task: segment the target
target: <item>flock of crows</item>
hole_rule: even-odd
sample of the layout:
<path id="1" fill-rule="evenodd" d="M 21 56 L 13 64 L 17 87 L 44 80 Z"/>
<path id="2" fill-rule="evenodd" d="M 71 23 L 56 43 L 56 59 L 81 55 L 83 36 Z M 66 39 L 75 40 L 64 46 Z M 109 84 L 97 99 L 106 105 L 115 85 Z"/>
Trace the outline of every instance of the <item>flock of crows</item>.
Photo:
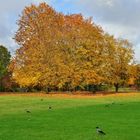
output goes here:
<path id="1" fill-rule="evenodd" d="M 31 111 L 26 109 L 26 113 L 31 113 Z M 52 106 L 48 106 L 48 109 L 51 110 L 52 108 Z M 43 101 L 43 99 L 40 100 Z"/>
<path id="2" fill-rule="evenodd" d="M 96 129 L 96 133 L 99 135 L 106 135 L 106 133 L 97 126 Z M 115 102 L 110 103 L 112 104 L 106 104 L 105 107 L 109 107 L 111 105 L 115 104 Z M 26 113 L 30 114 L 32 112 L 30 110 L 26 110 Z M 52 106 L 48 106 L 48 109 L 51 110 L 52 110 Z M 40 100 L 43 101 L 43 99 Z M 119 104 L 122 105 L 124 104 Z"/>

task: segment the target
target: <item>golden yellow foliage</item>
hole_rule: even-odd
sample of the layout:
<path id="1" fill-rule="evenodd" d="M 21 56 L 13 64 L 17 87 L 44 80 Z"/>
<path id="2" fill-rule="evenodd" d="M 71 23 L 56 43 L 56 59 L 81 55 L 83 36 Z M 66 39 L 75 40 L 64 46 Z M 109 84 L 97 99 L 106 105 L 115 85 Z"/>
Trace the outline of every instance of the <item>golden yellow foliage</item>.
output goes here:
<path id="1" fill-rule="evenodd" d="M 13 78 L 22 86 L 31 86 L 33 87 L 37 85 L 44 87 L 59 87 L 57 88 L 69 87 L 70 89 L 74 88 L 78 86 L 92 85 L 96 85 L 108 81 L 112 83 L 119 82 L 123 79 L 121 74 L 127 74 L 127 67 L 129 63 L 132 58 L 132 52 L 130 47 L 128 48 L 124 46 L 131 46 L 127 41 L 114 39 L 114 37 L 104 34 L 103 30 L 98 26 L 93 23 L 91 18 L 86 19 L 80 14 L 65 15 L 57 12 L 47 4 L 42 3 L 38 6 L 32 5 L 25 8 L 20 19 L 18 23 L 19 28 L 15 36 L 15 40 L 21 47 L 17 50 L 16 55 L 10 67 L 13 72 Z"/>

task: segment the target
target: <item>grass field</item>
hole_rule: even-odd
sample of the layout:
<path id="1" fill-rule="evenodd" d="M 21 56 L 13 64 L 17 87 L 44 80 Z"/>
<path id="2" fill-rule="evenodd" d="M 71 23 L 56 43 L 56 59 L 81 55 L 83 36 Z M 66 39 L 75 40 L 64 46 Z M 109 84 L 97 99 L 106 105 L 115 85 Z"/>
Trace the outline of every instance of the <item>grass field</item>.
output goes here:
<path id="1" fill-rule="evenodd" d="M 38 96 L 32 95 L 0 95 L 0 140 L 133 140 L 140 140 L 140 94 L 123 94 L 103 96 L 80 96 L 72 95 L 74 96 L 52 95 L 43 95 Z M 106 136 L 101 136 L 96 133 L 96 126 L 100 127 L 106 132 Z M 32 111 L 31 113 L 27 113 L 26 110 Z M 47 109 L 50 105 L 53 109 Z M 43 99 L 43 101 L 40 100 Z"/>

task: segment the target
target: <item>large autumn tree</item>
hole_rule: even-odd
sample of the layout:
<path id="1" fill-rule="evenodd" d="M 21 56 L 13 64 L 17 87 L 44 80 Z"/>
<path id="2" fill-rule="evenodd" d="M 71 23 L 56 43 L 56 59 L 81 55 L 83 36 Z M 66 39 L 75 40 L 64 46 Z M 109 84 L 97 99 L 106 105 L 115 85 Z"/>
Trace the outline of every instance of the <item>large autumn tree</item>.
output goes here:
<path id="1" fill-rule="evenodd" d="M 15 36 L 15 40 L 21 47 L 17 50 L 15 59 L 11 62 L 11 68 L 13 72 L 13 78 L 22 86 L 34 86 L 38 85 L 47 87 L 51 87 L 55 86 L 59 88 L 66 87 L 71 89 L 77 86 L 82 86 L 89 84 L 96 84 L 101 82 L 101 78 L 99 69 L 102 69 L 103 61 L 102 57 L 103 43 L 103 33 L 102 29 L 97 26 L 93 23 L 91 19 L 84 19 L 82 15 L 78 14 L 68 15 L 64 15 L 61 13 L 56 12 L 53 8 L 42 2 L 39 6 L 32 5 L 25 8 L 20 19 L 18 23 L 19 28 Z"/>
<path id="2" fill-rule="evenodd" d="M 38 6 L 32 5 L 24 9 L 18 23 L 19 28 L 15 36 L 15 40 L 20 47 L 17 51 L 15 57 L 11 63 L 10 68 L 13 73 L 13 77 L 20 86 L 25 87 L 33 87 L 35 86 L 57 88 L 63 89 L 64 88 L 69 90 L 73 89 L 78 86 L 82 88 L 88 85 L 97 85 L 104 82 L 108 79 L 114 84 L 118 84 L 123 79 L 120 76 L 122 72 L 126 70 L 131 58 L 131 50 L 129 49 L 127 41 L 121 40 L 117 40 L 110 36 L 105 34 L 103 30 L 99 26 L 95 25 L 91 18 L 86 19 L 80 14 L 65 15 L 61 13 L 57 12 L 51 7 L 45 3 L 42 3 Z M 120 66 L 120 62 L 125 69 Z M 125 56 L 123 59 L 122 55 Z M 117 77 L 116 72 L 118 75 Z"/>

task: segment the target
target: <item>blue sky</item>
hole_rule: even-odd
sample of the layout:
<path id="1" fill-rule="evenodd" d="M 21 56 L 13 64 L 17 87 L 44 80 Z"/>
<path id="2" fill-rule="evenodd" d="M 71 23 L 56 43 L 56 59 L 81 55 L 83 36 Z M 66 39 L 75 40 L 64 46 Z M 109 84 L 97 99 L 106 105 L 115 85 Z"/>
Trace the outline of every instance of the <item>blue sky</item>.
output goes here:
<path id="1" fill-rule="evenodd" d="M 41 2 L 45 2 L 52 6 L 53 7 L 58 11 L 65 13 L 82 13 L 85 17 L 89 17 L 92 16 L 95 23 L 103 27 L 104 31 L 108 32 L 118 38 L 122 38 L 130 40 L 133 43 L 135 51 L 135 56 L 136 60 L 140 62 L 140 0 L 3 0 L 5 1 L 0 0 L 1 3 L 0 8 L 0 44 L 7 46 L 12 53 L 14 53 L 18 46 L 16 44 L 12 38 L 14 37 L 14 33 L 15 33 L 18 27 L 17 27 L 16 23 L 19 18 L 19 16 L 24 8 L 24 7 L 29 5 L 32 3 L 37 4 Z"/>

